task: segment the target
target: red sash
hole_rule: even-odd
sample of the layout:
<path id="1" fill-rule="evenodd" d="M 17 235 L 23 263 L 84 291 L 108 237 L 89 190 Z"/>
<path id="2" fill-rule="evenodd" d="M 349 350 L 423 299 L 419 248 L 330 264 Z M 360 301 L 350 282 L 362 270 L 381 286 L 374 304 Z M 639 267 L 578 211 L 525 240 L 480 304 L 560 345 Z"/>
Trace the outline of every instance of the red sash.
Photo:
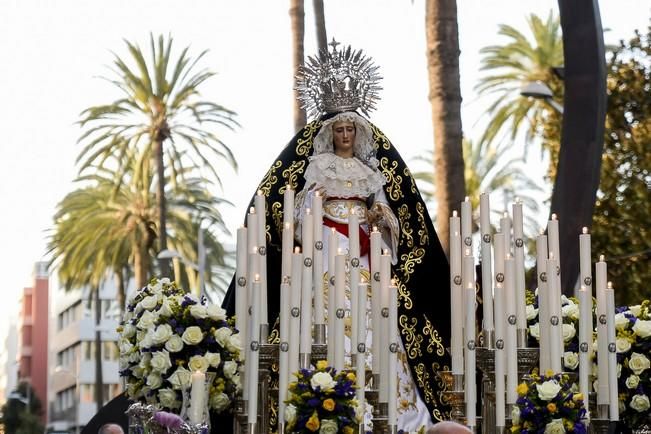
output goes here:
<path id="1" fill-rule="evenodd" d="M 359 230 L 360 253 L 360 257 L 367 255 L 369 253 L 370 245 L 370 239 L 368 234 L 367 234 L 360 225 Z M 348 224 L 340 223 L 334 221 L 324 216 L 323 221 L 324 225 L 334 229 L 341 234 L 349 238 Z"/>

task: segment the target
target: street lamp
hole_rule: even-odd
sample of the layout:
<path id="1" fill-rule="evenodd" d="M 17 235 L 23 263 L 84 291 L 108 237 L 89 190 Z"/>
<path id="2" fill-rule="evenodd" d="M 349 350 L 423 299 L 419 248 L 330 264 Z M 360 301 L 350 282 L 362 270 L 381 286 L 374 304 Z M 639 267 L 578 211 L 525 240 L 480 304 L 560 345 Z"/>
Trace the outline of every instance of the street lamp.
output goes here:
<path id="1" fill-rule="evenodd" d="M 562 115 L 564 111 L 562 105 L 557 102 L 553 99 L 553 94 L 551 90 L 546 84 L 541 81 L 534 81 L 526 84 L 522 87 L 520 91 L 520 95 L 537 99 L 541 99 L 548 103 L 552 108 Z"/>

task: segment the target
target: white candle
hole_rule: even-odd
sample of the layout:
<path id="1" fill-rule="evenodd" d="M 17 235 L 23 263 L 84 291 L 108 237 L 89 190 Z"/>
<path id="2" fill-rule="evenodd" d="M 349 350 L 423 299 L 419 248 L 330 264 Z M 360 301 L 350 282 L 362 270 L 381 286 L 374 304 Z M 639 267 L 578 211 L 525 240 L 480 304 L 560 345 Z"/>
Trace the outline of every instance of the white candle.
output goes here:
<path id="1" fill-rule="evenodd" d="M 292 375 L 298 371 L 299 365 L 300 320 L 301 298 L 301 280 L 303 264 L 303 257 L 299 247 L 296 247 L 292 256 L 290 296 L 290 315 L 289 330 L 288 367 L 290 375 L 289 378 L 291 382 Z"/>
<path id="2" fill-rule="evenodd" d="M 236 298 L 236 326 L 245 345 L 246 342 L 247 331 L 248 307 L 247 273 L 248 271 L 247 264 L 248 260 L 247 253 L 247 230 L 244 226 L 237 229 L 237 240 L 236 249 L 237 253 L 236 260 L 236 281 L 237 285 Z"/>
<path id="3" fill-rule="evenodd" d="M 203 422 L 203 418 L 204 408 L 206 404 L 205 375 L 202 371 L 194 371 L 191 376 L 191 392 L 190 401 L 189 418 L 191 423 L 196 425 Z"/>
<path id="4" fill-rule="evenodd" d="M 280 339 L 278 365 L 279 371 L 279 386 L 278 390 L 279 396 L 279 407 L 278 414 L 284 415 L 285 404 L 290 376 L 288 352 L 289 340 L 290 306 L 290 301 L 291 297 L 289 284 L 285 281 L 280 284 L 280 318 L 279 337 Z"/>
<path id="5" fill-rule="evenodd" d="M 313 234 L 314 246 L 313 257 L 314 313 L 314 324 L 321 325 L 325 323 L 324 294 L 323 271 L 323 216 L 322 197 L 317 191 L 312 199 L 313 225 L 314 232 Z"/>
<path id="6" fill-rule="evenodd" d="M 374 327 L 373 334 L 378 333 L 381 351 L 379 363 L 380 367 L 380 376 L 379 401 L 384 403 L 388 402 L 389 390 L 388 377 L 394 374 L 389 371 L 389 357 L 387 349 L 389 345 L 389 320 L 388 316 L 389 310 L 389 290 L 391 274 L 391 257 L 388 253 L 388 250 L 384 250 L 380 258 L 380 311 L 381 313 L 379 327 Z"/>
<path id="7" fill-rule="evenodd" d="M 464 250 L 469 248 L 472 253 L 472 207 L 469 198 L 465 196 L 465 200 L 461 204 L 461 234 Z"/>
<path id="8" fill-rule="evenodd" d="M 345 307 L 345 255 L 339 251 L 335 259 L 335 326 L 334 367 L 337 371 L 341 371 L 344 367 L 345 351 L 344 335 Z"/>
<path id="9" fill-rule="evenodd" d="M 283 210 L 283 223 L 289 223 L 293 225 L 294 221 L 294 201 L 295 193 L 291 186 L 287 184 L 283 197 L 284 201 Z"/>
<path id="10" fill-rule="evenodd" d="M 463 374 L 463 330 L 464 318 L 463 291 L 461 283 L 461 238 L 459 232 L 455 232 L 450 235 L 450 275 L 451 309 L 451 356 L 452 372 L 455 374 Z"/>
<path id="11" fill-rule="evenodd" d="M 328 294 L 328 306 L 327 329 L 328 338 L 327 339 L 327 360 L 329 366 L 334 366 L 335 337 L 335 324 L 336 320 L 335 311 L 336 310 L 334 278 L 335 274 L 335 258 L 339 248 L 339 241 L 338 234 L 334 228 L 332 228 L 329 234 L 328 251 L 328 283 L 329 287 Z"/>
<path id="12" fill-rule="evenodd" d="M 292 223 L 287 222 L 283 224 L 282 236 L 281 269 L 281 279 L 287 276 L 291 276 L 291 257 L 293 249 L 294 229 Z"/>
<path id="13" fill-rule="evenodd" d="M 358 311 L 357 307 L 358 299 L 357 292 L 360 279 L 360 272 L 359 265 L 360 261 L 359 222 L 357 215 L 352 214 L 349 216 L 348 227 L 349 238 L 350 280 L 349 285 L 350 289 L 351 317 L 351 354 L 356 354 L 358 342 L 357 340 L 358 321 Z"/>
<path id="14" fill-rule="evenodd" d="M 253 424 L 257 422 L 258 391 L 259 354 L 260 332 L 260 295 L 261 289 L 259 276 L 255 277 L 252 287 L 252 322 L 251 333 L 250 354 L 247 360 L 248 394 L 248 423 Z"/>
<path id="15" fill-rule="evenodd" d="M 597 336 L 598 344 L 597 355 L 598 373 L 597 378 L 598 382 L 597 401 L 597 405 L 609 405 L 608 364 L 608 339 L 606 323 L 607 319 L 607 302 L 606 298 L 607 278 L 607 265 L 602 254 L 599 261 L 595 265 L 595 272 L 596 296 L 597 306 L 596 310 L 597 316 Z"/>
<path id="16" fill-rule="evenodd" d="M 551 368 L 550 349 L 549 351 L 550 335 L 549 310 L 547 305 L 548 295 L 547 296 L 548 288 L 546 274 L 547 261 L 548 255 L 547 236 L 542 233 L 536 238 L 536 265 L 538 292 L 538 299 L 539 311 L 538 315 L 539 321 L 539 332 L 540 336 L 539 343 L 539 372 L 544 373 Z"/>
<path id="17" fill-rule="evenodd" d="M 397 425 L 397 377 L 397 357 L 398 345 L 397 341 L 398 337 L 397 330 L 397 326 L 398 322 L 397 317 L 397 288 L 394 281 L 388 288 L 388 352 L 388 406 L 388 425 L 393 426 Z"/>
<path id="18" fill-rule="evenodd" d="M 510 254 L 512 251 L 511 227 L 511 220 L 507 212 L 503 212 L 503 216 L 500 220 L 500 231 L 504 236 L 504 242 L 505 254 Z"/>
<path id="19" fill-rule="evenodd" d="M 559 231 L 559 222 L 556 214 L 552 214 L 551 218 L 548 222 L 548 235 L 549 253 L 553 255 L 560 265 L 560 254 Z"/>
<path id="20" fill-rule="evenodd" d="M 252 313 L 252 306 L 254 302 L 253 285 L 257 277 L 259 280 L 259 268 L 260 256 L 257 247 L 253 247 L 249 253 L 248 262 L 248 295 L 247 299 L 250 303 L 247 307 L 248 319 L 247 330 L 249 343 L 252 339 L 253 333 L 252 326 L 259 329 L 260 323 L 258 322 L 254 323 L 254 319 Z"/>
<path id="21" fill-rule="evenodd" d="M 247 225 L 246 223 L 247 231 L 247 252 L 251 252 L 254 247 L 257 247 L 257 243 L 258 239 L 257 233 L 258 229 L 257 224 L 257 219 L 254 207 L 251 207 L 247 216 Z"/>
<path id="22" fill-rule="evenodd" d="M 470 283 L 474 285 L 475 279 L 475 271 L 474 256 L 472 256 L 470 249 L 466 248 L 462 258 L 462 284 L 464 288 L 467 288 Z"/>
<path id="23" fill-rule="evenodd" d="M 557 286 L 556 271 L 557 273 L 558 262 L 552 253 L 547 261 L 546 276 L 547 274 L 547 306 L 549 309 L 550 339 L 549 343 L 550 359 L 550 368 L 554 373 L 558 373 L 562 372 L 562 368 L 561 359 L 563 352 L 561 345 L 562 339 L 562 322 L 560 294 L 560 290 Z"/>
<path id="24" fill-rule="evenodd" d="M 450 218 L 450 233 L 455 233 L 461 234 L 461 230 L 460 219 L 456 210 L 454 210 L 451 217 Z"/>
<path id="25" fill-rule="evenodd" d="M 482 290 L 483 310 L 483 330 L 487 332 L 494 330 L 493 304 L 492 281 L 492 270 L 491 251 L 492 231 L 490 225 L 490 212 L 489 195 L 483 192 L 480 196 L 480 214 L 481 250 Z M 493 344 L 489 342 L 485 342 L 487 347 Z"/>
<path id="26" fill-rule="evenodd" d="M 505 287 L 505 306 L 506 330 L 505 328 L 506 340 L 505 352 L 506 360 L 506 404 L 515 404 L 517 399 L 517 387 L 518 383 L 517 368 L 517 334 L 516 330 L 517 326 L 515 301 L 515 279 L 514 260 L 508 253 L 504 262 L 505 270 L 504 289 Z"/>
<path id="27" fill-rule="evenodd" d="M 523 216 L 522 203 L 517 199 L 513 206 L 513 226 L 514 248 L 515 293 L 516 297 L 515 302 L 516 309 L 517 327 L 518 330 L 527 330 L 526 305 L 525 284 L 524 249 Z M 518 343 L 526 346 L 526 342 Z"/>
<path id="28" fill-rule="evenodd" d="M 308 208 L 303 218 L 302 229 L 303 261 L 302 274 L 301 297 L 301 325 L 299 354 L 311 354 L 312 336 L 312 309 L 313 277 L 312 270 L 313 244 L 313 216 Z"/>
<path id="29" fill-rule="evenodd" d="M 475 291 L 474 284 L 465 288 L 466 310 L 466 321 L 465 325 L 466 335 L 465 362 L 465 373 L 466 411 L 466 423 L 468 427 L 476 427 L 476 364 L 475 347 L 476 345 L 474 333 L 475 327 Z"/>
<path id="30" fill-rule="evenodd" d="M 372 352 L 372 370 L 373 374 L 380 374 L 380 366 L 379 362 L 381 353 L 380 348 L 380 340 L 379 329 L 381 313 L 380 310 L 381 299 L 380 290 L 380 269 L 381 235 L 379 231 L 374 227 L 370 235 L 370 255 L 371 261 L 370 265 L 371 269 L 371 318 L 372 344 L 371 348 Z"/>
<path id="31" fill-rule="evenodd" d="M 366 320 L 367 314 L 366 310 L 367 306 L 367 283 L 361 282 L 358 286 L 358 291 L 357 316 L 359 321 L 358 325 L 359 325 L 357 332 L 358 350 L 356 358 L 356 395 L 359 407 L 365 408 L 365 391 L 366 347 L 367 327 Z"/>
<path id="32" fill-rule="evenodd" d="M 579 235 L 580 247 L 579 253 L 580 255 L 580 285 L 583 285 L 591 291 L 592 285 L 591 260 L 591 237 L 586 227 L 584 227 L 581 234 Z"/>
<path id="33" fill-rule="evenodd" d="M 590 392 L 589 377 L 592 370 L 592 364 L 590 357 L 593 339 L 592 302 L 592 296 L 591 292 L 587 287 L 582 285 L 578 293 L 579 307 L 580 311 L 579 324 L 579 388 L 584 397 L 588 397 Z M 584 406 L 588 411 L 588 400 L 584 398 Z"/>
<path id="34" fill-rule="evenodd" d="M 260 255 L 259 265 L 259 269 L 261 289 L 260 300 L 261 300 L 260 315 L 260 325 L 268 325 L 268 313 L 267 308 L 268 304 L 267 299 L 267 270 L 266 249 L 267 245 L 266 238 L 266 208 L 265 197 L 262 191 L 259 189 L 254 199 L 256 211 L 258 230 L 256 231 L 258 251 Z"/>
<path id="35" fill-rule="evenodd" d="M 495 378 L 496 426 L 501 427 L 505 427 L 505 341 L 505 326 L 506 322 L 505 309 L 505 298 L 504 289 L 502 283 L 497 283 L 494 290 L 494 307 L 495 329 Z"/>
<path id="36" fill-rule="evenodd" d="M 610 406 L 609 411 L 609 421 L 618 421 L 619 417 L 617 377 L 616 335 L 614 322 L 615 308 L 614 292 L 611 281 L 609 283 L 605 291 L 606 297 L 606 311 L 607 325 L 606 323 L 608 342 L 608 374 L 609 402 Z"/>

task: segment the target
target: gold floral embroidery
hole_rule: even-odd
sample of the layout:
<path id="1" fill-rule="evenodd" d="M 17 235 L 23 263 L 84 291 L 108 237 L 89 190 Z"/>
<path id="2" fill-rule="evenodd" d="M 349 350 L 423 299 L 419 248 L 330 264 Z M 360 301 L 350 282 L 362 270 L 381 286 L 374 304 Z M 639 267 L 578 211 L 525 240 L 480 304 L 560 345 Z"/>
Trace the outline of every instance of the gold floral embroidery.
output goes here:
<path id="1" fill-rule="evenodd" d="M 400 260 L 401 264 L 399 269 L 404 273 L 404 280 L 406 284 L 409 280 L 411 274 L 413 274 L 415 265 L 422 263 L 422 259 L 425 254 L 425 249 L 420 247 L 413 249 L 407 254 L 401 255 Z"/>
<path id="2" fill-rule="evenodd" d="M 416 205 L 416 208 L 418 217 L 418 221 L 420 225 L 420 229 L 418 230 L 418 234 L 420 238 L 421 245 L 429 244 L 429 236 L 426 224 L 425 223 L 424 210 L 424 206 L 419 201 Z"/>
<path id="3" fill-rule="evenodd" d="M 277 233 L 279 237 L 282 236 L 283 220 L 283 215 L 284 211 L 283 209 L 283 204 L 279 202 L 274 202 L 271 207 L 272 212 L 272 216 Z"/>
<path id="4" fill-rule="evenodd" d="M 400 223 L 400 229 L 404 236 L 400 238 L 400 244 L 401 246 L 406 243 L 409 248 L 413 247 L 413 229 L 411 228 L 409 220 L 411 217 L 407 204 L 402 204 L 398 210 L 398 216 Z"/>
<path id="5" fill-rule="evenodd" d="M 403 308 L 407 310 L 411 310 L 413 306 L 413 303 L 411 299 L 411 292 L 407 288 L 407 287 L 401 280 L 396 278 L 398 282 L 398 302 Z M 401 304 L 401 299 L 403 301 Z"/>
<path id="6" fill-rule="evenodd" d="M 306 160 L 294 161 L 289 167 L 282 171 L 282 176 L 286 183 L 287 184 L 279 188 L 279 194 L 284 194 L 288 183 L 292 189 L 296 190 L 298 186 L 297 180 L 299 174 L 303 174 L 305 169 L 306 163 Z"/>
<path id="7" fill-rule="evenodd" d="M 423 336 L 416 332 L 417 319 L 412 317 L 410 320 L 406 315 L 401 315 L 399 319 L 399 323 L 401 327 L 401 331 L 405 338 L 405 350 L 410 359 L 422 356 L 421 345 L 423 340 Z"/>
<path id="8" fill-rule="evenodd" d="M 271 191 L 271 187 L 276 184 L 278 180 L 276 170 L 282 166 L 282 161 L 278 160 L 271 167 L 264 177 L 258 189 L 262 191 L 265 196 L 269 196 Z"/>
<path id="9" fill-rule="evenodd" d="M 423 329 L 423 335 L 428 336 L 429 334 L 429 343 L 426 349 L 428 353 L 434 353 L 434 347 L 436 347 L 436 354 L 441 357 L 445 356 L 445 349 L 443 345 L 442 340 L 439 335 L 437 330 L 433 326 L 432 324 L 426 316 L 424 316 L 425 322 L 425 326 Z"/>
<path id="10" fill-rule="evenodd" d="M 373 130 L 374 141 L 376 145 L 376 149 L 380 147 L 381 147 L 386 150 L 389 150 L 391 145 L 388 139 L 375 125 L 371 124 L 372 132 Z"/>
<path id="11" fill-rule="evenodd" d="M 414 369 L 415 374 L 416 372 L 417 381 L 421 388 L 424 393 L 424 398 L 426 402 L 434 402 L 434 394 L 429 380 L 430 376 L 426 369 L 425 365 L 422 363 L 418 363 Z"/>
<path id="12" fill-rule="evenodd" d="M 386 157 L 382 157 L 380 161 L 380 166 L 382 170 L 383 174 L 387 180 L 387 184 L 385 187 L 389 197 L 391 200 L 396 201 L 403 197 L 402 190 L 401 191 L 402 176 L 396 174 L 396 170 L 398 166 L 398 162 L 396 161 L 389 162 L 389 159 Z"/>
<path id="13" fill-rule="evenodd" d="M 303 132 L 302 137 L 297 139 L 296 153 L 300 156 L 308 156 L 311 150 L 313 142 L 313 138 L 315 133 L 321 126 L 321 122 L 317 120 L 310 123 L 304 128 Z"/>

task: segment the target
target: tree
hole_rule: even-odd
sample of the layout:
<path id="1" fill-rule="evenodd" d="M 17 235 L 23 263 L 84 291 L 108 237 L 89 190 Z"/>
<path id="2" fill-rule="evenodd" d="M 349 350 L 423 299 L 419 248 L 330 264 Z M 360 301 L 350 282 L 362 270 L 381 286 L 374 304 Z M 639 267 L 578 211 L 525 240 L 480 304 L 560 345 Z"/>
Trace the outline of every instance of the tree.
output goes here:
<path id="1" fill-rule="evenodd" d="M 327 35 L 325 21 L 324 0 L 313 0 L 313 7 L 314 11 L 315 25 L 317 44 L 319 52 L 327 51 Z"/>
<path id="2" fill-rule="evenodd" d="M 523 97 L 520 93 L 521 88 L 528 83 L 539 81 L 545 84 L 552 90 L 553 98 L 562 104 L 563 88 L 562 82 L 553 72 L 552 68 L 563 64 L 563 47 L 559 18 L 551 10 L 545 22 L 533 13 L 527 18 L 529 37 L 512 26 L 501 24 L 498 33 L 508 39 L 504 44 L 487 46 L 479 51 L 483 55 L 481 70 L 488 73 L 480 79 L 476 87 L 479 94 L 494 99 L 486 111 L 489 121 L 480 141 L 491 142 L 502 139 L 502 134 L 506 134 L 509 140 L 514 141 L 520 129 L 525 129 L 525 138 L 527 142 L 540 134 L 543 127 L 553 123 L 560 132 L 560 118 L 544 100 Z"/>
<path id="3" fill-rule="evenodd" d="M 649 265 L 651 257 L 651 145 L 651 106 L 648 101 L 651 82 L 651 25 L 645 33 L 635 32 L 635 37 L 613 49 L 608 65 L 606 132 L 602 160 L 601 177 L 593 219 L 592 248 L 594 261 L 599 254 L 604 254 L 608 263 L 608 279 L 612 280 L 616 291 L 618 304 L 637 304 L 646 298 L 651 298 L 651 269 Z"/>
<path id="4" fill-rule="evenodd" d="M 219 183 L 219 177 L 212 164 L 214 158 L 224 160 L 236 168 L 236 163 L 231 151 L 218 136 L 216 130 L 222 128 L 232 129 L 236 126 L 235 113 L 218 104 L 200 99 L 199 87 L 215 73 L 205 69 L 196 70 L 196 66 L 207 52 L 202 52 L 194 60 L 188 55 L 189 47 L 184 48 L 176 59 L 172 58 L 172 38 L 160 36 L 156 39 L 150 34 L 150 60 L 148 61 L 138 45 L 125 40 L 130 56 L 132 66 L 116 54 L 114 58 L 114 78 L 107 80 L 121 91 L 123 96 L 111 103 L 90 107 L 82 112 L 80 124 L 85 130 L 79 140 L 84 146 L 77 159 L 82 175 L 94 171 L 96 167 L 117 167 L 116 182 L 121 183 L 134 155 L 140 155 L 139 165 L 154 163 L 156 170 L 157 225 L 151 227 L 157 230 L 158 252 L 167 248 L 167 235 L 165 185 L 167 179 L 186 172 L 182 169 L 188 165 L 196 167 L 200 164 Z M 160 261 L 161 275 L 168 275 L 167 262 Z M 143 170 L 136 168 L 135 177 Z"/>
<path id="5" fill-rule="evenodd" d="M 304 64 L 304 35 L 305 31 L 304 18 L 304 0 L 291 0 L 289 12 L 291 24 L 292 36 L 292 61 L 294 81 L 294 127 L 294 131 L 299 131 L 306 123 L 306 111 L 300 105 L 296 88 L 296 78 L 299 72 L 299 68 Z"/>
<path id="6" fill-rule="evenodd" d="M 29 383 L 21 380 L 14 392 L 18 396 L 14 397 L 10 396 L 1 409 L 2 417 L 0 421 L 4 427 L 4 432 L 9 433 L 40 434 L 44 432 L 44 428 L 40 422 L 40 416 L 42 413 L 42 404 Z M 29 408 L 25 408 L 28 404 Z"/>
<path id="7" fill-rule="evenodd" d="M 429 79 L 429 98 L 432 108 L 432 120 L 434 131 L 434 176 L 436 181 L 437 211 L 437 230 L 444 250 L 448 252 L 449 238 L 449 214 L 465 197 L 464 166 L 462 151 L 462 131 L 460 111 L 461 100 L 459 66 L 459 45 L 456 0 L 426 0 L 426 23 L 427 56 Z"/>
<path id="8" fill-rule="evenodd" d="M 479 203 L 480 193 L 490 192 L 493 204 L 503 198 L 505 206 L 515 198 L 516 194 L 523 203 L 525 208 L 533 212 L 525 215 L 525 222 L 526 232 L 532 235 L 536 233 L 535 221 L 530 215 L 538 212 L 538 203 L 526 192 L 540 191 L 540 187 L 529 178 L 520 165 L 523 161 L 515 158 L 505 159 L 504 146 L 498 148 L 486 142 L 473 142 L 464 138 L 463 143 L 464 166 L 465 164 L 464 178 L 467 193 L 474 211 L 473 220 L 473 232 L 479 230 Z M 422 188 L 419 188 L 428 204 L 434 200 L 436 187 L 433 173 L 428 170 L 415 172 L 414 177 L 421 182 Z M 415 160 L 425 163 L 431 168 L 432 162 L 432 153 L 431 151 L 422 156 L 416 157 Z M 501 217 L 504 210 L 492 205 L 492 210 L 497 220 Z"/>

